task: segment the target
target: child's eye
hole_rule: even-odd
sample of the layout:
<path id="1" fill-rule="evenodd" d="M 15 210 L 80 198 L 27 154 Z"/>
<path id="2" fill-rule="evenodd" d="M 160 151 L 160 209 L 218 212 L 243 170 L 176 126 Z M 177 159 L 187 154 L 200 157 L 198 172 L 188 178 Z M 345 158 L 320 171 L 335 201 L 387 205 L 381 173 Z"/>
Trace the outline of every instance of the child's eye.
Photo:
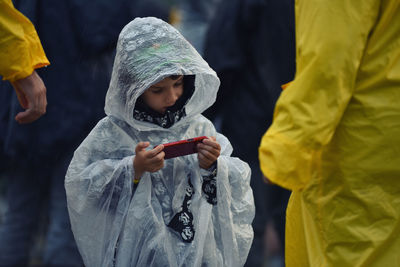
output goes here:
<path id="1" fill-rule="evenodd" d="M 181 81 L 176 83 L 173 85 L 176 87 L 182 86 L 183 85 L 183 81 Z"/>
<path id="2" fill-rule="evenodd" d="M 152 88 L 151 92 L 155 94 L 160 94 L 162 91 L 162 89 L 160 88 Z"/>

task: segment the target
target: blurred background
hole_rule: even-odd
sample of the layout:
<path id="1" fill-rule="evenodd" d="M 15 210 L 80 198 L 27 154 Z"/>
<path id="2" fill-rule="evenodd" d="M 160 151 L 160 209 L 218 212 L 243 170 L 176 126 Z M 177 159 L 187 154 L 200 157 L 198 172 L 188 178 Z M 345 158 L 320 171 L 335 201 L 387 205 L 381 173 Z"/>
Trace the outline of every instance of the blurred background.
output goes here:
<path id="1" fill-rule="evenodd" d="M 13 0 L 15 7 L 30 19 L 36 28 L 47 56 L 51 63 L 50 67 L 37 70 L 47 86 L 48 107 L 46 115 L 30 125 L 18 125 L 13 118 L 21 110 L 14 91 L 8 82 L 0 82 L 0 266 L 83 266 L 71 233 L 66 205 L 64 186 L 64 177 L 73 152 L 98 121 L 104 116 L 104 101 L 111 74 L 117 38 L 123 26 L 136 17 L 155 16 L 173 24 L 193 45 L 222 79 L 217 102 L 203 114 L 214 122 L 218 130 L 229 138 L 234 148 L 234 155 L 249 163 L 252 170 L 252 186 L 256 204 L 256 216 L 253 224 L 255 236 L 246 266 L 277 267 L 284 266 L 284 243 L 285 211 L 290 192 L 263 182 L 258 160 L 258 146 L 262 136 L 271 123 L 275 103 L 281 92 L 281 85 L 293 80 L 295 70 L 294 25 L 294 1 L 282 0 L 109 0 L 87 1 L 79 0 Z"/>

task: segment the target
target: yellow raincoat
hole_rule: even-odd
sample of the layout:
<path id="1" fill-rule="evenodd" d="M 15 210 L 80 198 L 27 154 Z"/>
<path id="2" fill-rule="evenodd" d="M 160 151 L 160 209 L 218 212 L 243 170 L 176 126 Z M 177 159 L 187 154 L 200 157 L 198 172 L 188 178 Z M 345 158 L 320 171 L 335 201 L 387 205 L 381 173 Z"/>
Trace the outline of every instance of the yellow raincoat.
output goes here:
<path id="1" fill-rule="evenodd" d="M 14 8 L 11 0 L 0 0 L 0 75 L 3 76 L 3 80 L 8 80 L 12 82 L 19 79 L 24 78 L 32 74 L 34 69 L 49 65 L 49 61 L 46 57 L 35 29 L 31 22 L 23 15 Z"/>
<path id="2" fill-rule="evenodd" d="M 282 93 L 276 105 L 273 124 L 263 137 L 259 150 L 259 154 L 262 171 L 271 181 L 293 191 L 287 210 L 286 243 L 286 266 L 336 266 L 340 267 L 373 266 L 379 267 L 400 266 L 400 0 L 297 0 L 296 5 L 296 25 L 297 71 L 295 79 Z"/>

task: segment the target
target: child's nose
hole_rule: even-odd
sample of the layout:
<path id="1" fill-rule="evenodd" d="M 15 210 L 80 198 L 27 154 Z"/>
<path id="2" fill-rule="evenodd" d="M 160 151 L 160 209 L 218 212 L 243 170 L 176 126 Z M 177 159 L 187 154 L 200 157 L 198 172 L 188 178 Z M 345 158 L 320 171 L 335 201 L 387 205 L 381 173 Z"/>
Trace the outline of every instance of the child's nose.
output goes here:
<path id="1" fill-rule="evenodd" d="M 167 95 L 167 103 L 170 104 L 174 104 L 177 100 L 179 96 L 178 95 L 173 89 L 170 89 Z"/>

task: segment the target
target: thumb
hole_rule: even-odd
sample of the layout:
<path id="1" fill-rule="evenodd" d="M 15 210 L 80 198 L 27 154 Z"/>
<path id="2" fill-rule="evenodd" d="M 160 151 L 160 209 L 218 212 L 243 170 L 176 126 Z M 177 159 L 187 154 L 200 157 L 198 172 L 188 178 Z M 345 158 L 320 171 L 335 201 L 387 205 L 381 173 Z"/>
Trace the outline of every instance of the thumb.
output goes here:
<path id="1" fill-rule="evenodd" d="M 135 150 L 136 154 L 137 153 L 143 150 L 147 147 L 148 147 L 150 143 L 148 142 L 139 142 L 136 147 Z"/>

